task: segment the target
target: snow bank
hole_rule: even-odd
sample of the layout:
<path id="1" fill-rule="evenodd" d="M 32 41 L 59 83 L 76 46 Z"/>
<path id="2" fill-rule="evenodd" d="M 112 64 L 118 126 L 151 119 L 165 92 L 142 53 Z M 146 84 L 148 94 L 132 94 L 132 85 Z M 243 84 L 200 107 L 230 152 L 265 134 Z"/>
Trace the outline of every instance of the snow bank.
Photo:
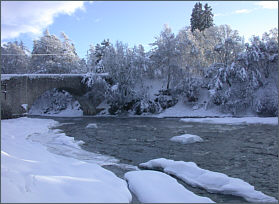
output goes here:
<path id="1" fill-rule="evenodd" d="M 162 158 L 158 158 L 139 165 L 141 167 L 152 169 L 156 168 L 163 169 L 163 171 L 171 175 L 175 176 L 194 187 L 200 187 L 206 189 L 208 192 L 215 193 L 229 194 L 242 197 L 249 202 L 277 202 L 277 200 L 273 197 L 266 195 L 259 191 L 256 191 L 253 186 L 246 182 L 240 179 L 236 178 L 229 177 L 222 173 L 214 172 L 200 168 L 193 162 L 175 161 Z"/>
<path id="2" fill-rule="evenodd" d="M 205 123 L 224 124 L 233 124 L 231 125 L 240 124 L 263 124 L 274 125 L 278 125 L 278 118 L 276 117 L 265 117 L 267 118 L 259 117 L 248 117 L 238 118 L 226 117 L 224 118 L 189 118 L 181 119 L 181 121 L 186 122 L 194 122 Z"/>
<path id="3" fill-rule="evenodd" d="M 35 202 L 39 203 L 56 202 L 74 203 L 89 202 L 117 202 L 122 203 L 131 201 L 131 195 L 127 187 L 127 183 L 123 180 L 119 178 L 113 173 L 103 168 L 96 164 L 86 162 L 75 159 L 54 154 L 47 150 L 47 148 L 39 143 L 31 141 L 30 138 L 35 138 L 40 135 L 48 135 L 53 131 L 48 128 L 57 124 L 54 120 L 44 119 L 18 118 L 19 119 L 3 120 L 1 122 L 1 202 Z M 73 143 L 69 142 L 64 145 L 66 146 Z M 64 142 L 64 139 L 59 138 Z"/>
<path id="4" fill-rule="evenodd" d="M 184 144 L 188 144 L 197 142 L 201 142 L 204 140 L 200 137 L 195 135 L 188 134 L 184 134 L 180 136 L 175 136 L 170 139 L 171 141 L 178 142 Z"/>
<path id="5" fill-rule="evenodd" d="M 185 188 L 180 184 L 175 179 L 168 175 L 157 171 L 144 170 L 142 171 L 130 171 L 124 175 L 125 179 L 128 181 L 129 187 L 133 193 L 137 196 L 138 200 L 143 203 L 214 203 L 210 198 L 204 197 L 199 196 L 190 191 Z"/>
<path id="6" fill-rule="evenodd" d="M 96 123 L 90 123 L 85 127 L 88 128 L 98 128 Z"/>
<path id="7" fill-rule="evenodd" d="M 196 110 L 196 106 L 192 107 L 193 106 L 187 106 L 181 101 L 179 101 L 175 106 L 168 108 L 164 111 L 156 116 L 160 118 L 167 117 L 204 117 L 225 116 L 231 116 L 228 114 L 223 114 L 213 109 L 205 110 L 205 108 L 204 107 L 197 109 Z"/>
<path id="8" fill-rule="evenodd" d="M 102 166 L 103 165 L 115 165 L 119 163 L 119 160 L 113 157 L 96 153 L 89 152 L 82 149 L 81 149 L 80 145 L 84 144 L 84 142 L 82 141 L 77 141 L 72 137 L 67 136 L 58 129 L 53 130 L 46 133 L 38 133 L 40 134 L 35 133 L 28 136 L 27 139 L 37 143 L 43 144 L 43 146 L 47 147 L 47 150 L 51 152 L 56 154 L 61 155 L 68 157 L 73 158 L 91 163 L 94 163 Z"/>
<path id="9" fill-rule="evenodd" d="M 44 116 L 61 117 L 82 117 L 83 115 L 83 111 L 81 110 L 74 109 L 70 108 L 68 108 L 66 109 L 61 111 L 57 113 L 53 112 L 43 113 L 39 110 L 32 111 L 28 113 L 28 115 L 32 115 L 37 116 L 35 115 Z"/>

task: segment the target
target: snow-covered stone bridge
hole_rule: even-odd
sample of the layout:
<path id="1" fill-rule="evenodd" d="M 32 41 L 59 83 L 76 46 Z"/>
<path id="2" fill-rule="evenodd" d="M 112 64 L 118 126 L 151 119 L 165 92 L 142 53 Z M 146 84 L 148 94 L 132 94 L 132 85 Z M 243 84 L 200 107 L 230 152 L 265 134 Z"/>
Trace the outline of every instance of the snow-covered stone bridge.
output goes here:
<path id="1" fill-rule="evenodd" d="M 86 86 L 82 81 L 84 74 L 20 74 L 1 74 L 1 106 L 2 112 L 9 111 L 14 115 L 21 114 L 25 113 L 26 111 L 23 104 L 27 104 L 27 110 L 29 110 L 37 98 L 47 91 L 56 88 L 61 89 L 67 91 L 75 97 L 79 102 L 83 110 L 84 114 L 94 114 L 94 107 L 85 99 L 84 94 L 89 90 Z M 108 75 L 103 74 L 99 74 L 103 77 Z"/>

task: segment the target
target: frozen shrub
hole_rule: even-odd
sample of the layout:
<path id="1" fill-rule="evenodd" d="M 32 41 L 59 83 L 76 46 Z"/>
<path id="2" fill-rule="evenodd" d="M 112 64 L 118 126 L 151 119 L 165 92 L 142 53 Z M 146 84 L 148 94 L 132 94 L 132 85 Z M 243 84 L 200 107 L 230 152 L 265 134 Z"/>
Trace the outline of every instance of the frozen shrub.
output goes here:
<path id="1" fill-rule="evenodd" d="M 201 81 L 200 79 L 191 77 L 186 80 L 185 87 L 185 93 L 187 98 L 189 102 L 196 102 L 198 100 L 200 88 L 201 86 Z"/>
<path id="2" fill-rule="evenodd" d="M 278 91 L 275 89 L 270 89 L 267 91 L 262 90 L 259 92 L 259 96 L 256 99 L 255 106 L 254 104 L 254 109 L 257 114 L 261 116 L 278 116 Z"/>
<path id="3" fill-rule="evenodd" d="M 134 113 L 138 115 L 141 115 L 143 113 L 149 113 L 153 114 L 156 113 L 160 113 L 162 110 L 162 108 L 159 103 L 157 99 L 156 101 L 150 100 L 146 100 L 142 99 L 144 100 L 140 100 L 136 102 L 133 108 Z"/>

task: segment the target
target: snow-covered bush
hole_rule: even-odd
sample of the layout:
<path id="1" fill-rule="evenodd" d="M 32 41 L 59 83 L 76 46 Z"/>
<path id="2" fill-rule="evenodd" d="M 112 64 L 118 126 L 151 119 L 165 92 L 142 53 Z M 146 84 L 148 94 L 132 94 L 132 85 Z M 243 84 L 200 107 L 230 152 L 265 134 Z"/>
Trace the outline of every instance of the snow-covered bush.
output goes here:
<path id="1" fill-rule="evenodd" d="M 257 94 L 253 108 L 256 113 L 261 116 L 274 116 L 274 117 L 278 116 L 278 92 L 277 87 L 271 87 L 269 86 L 268 88 L 262 89 L 257 92 Z"/>
<path id="2" fill-rule="evenodd" d="M 156 113 L 160 113 L 162 110 L 162 108 L 159 103 L 151 100 L 141 100 L 136 102 L 133 108 L 133 110 L 135 114 L 140 115 L 143 113 L 149 113 L 153 114 Z"/>
<path id="3" fill-rule="evenodd" d="M 176 98 L 170 95 L 165 95 L 161 93 L 154 101 L 158 103 L 162 109 L 165 109 L 173 106 L 179 101 Z"/>
<path id="4" fill-rule="evenodd" d="M 188 100 L 188 102 L 196 102 L 198 100 L 200 92 L 201 84 L 201 79 L 192 77 L 185 79 L 185 86 L 184 93 L 186 96 Z"/>
<path id="5" fill-rule="evenodd" d="M 224 112 L 229 112 L 233 114 L 236 114 L 245 109 L 251 105 L 251 100 L 252 94 L 254 90 L 250 82 L 249 77 L 249 73 L 242 67 L 237 64 L 233 63 L 231 65 L 226 67 L 221 64 L 216 64 L 211 66 L 207 71 L 205 76 L 206 76 L 208 84 L 208 88 L 210 92 L 210 102 L 216 105 L 219 105 L 221 110 Z"/>

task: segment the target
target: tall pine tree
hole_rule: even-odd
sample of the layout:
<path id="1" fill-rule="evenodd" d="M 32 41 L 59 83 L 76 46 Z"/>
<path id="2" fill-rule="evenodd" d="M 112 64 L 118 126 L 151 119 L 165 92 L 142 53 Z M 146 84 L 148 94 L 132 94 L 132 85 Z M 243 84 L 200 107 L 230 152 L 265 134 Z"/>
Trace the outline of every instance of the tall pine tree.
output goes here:
<path id="1" fill-rule="evenodd" d="M 195 29 L 198 29 L 200 31 L 204 31 L 205 29 L 210 27 L 213 26 L 213 17 L 212 8 L 206 4 L 205 4 L 204 9 L 203 11 L 202 5 L 200 2 L 198 3 L 196 3 L 192 11 L 190 22 L 191 24 L 191 30 L 193 33 Z"/>

